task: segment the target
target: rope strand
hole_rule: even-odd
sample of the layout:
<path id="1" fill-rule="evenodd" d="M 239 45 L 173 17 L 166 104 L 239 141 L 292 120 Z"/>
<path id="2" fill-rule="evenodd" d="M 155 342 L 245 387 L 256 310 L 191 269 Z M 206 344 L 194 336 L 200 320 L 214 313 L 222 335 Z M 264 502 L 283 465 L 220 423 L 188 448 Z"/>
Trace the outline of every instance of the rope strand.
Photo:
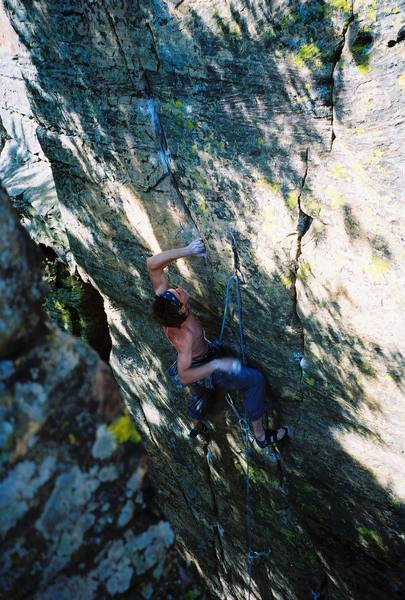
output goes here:
<path id="1" fill-rule="evenodd" d="M 253 563 L 255 559 L 271 555 L 271 550 L 259 552 L 253 550 L 253 538 L 252 515 L 250 496 L 250 459 L 251 443 L 255 440 L 250 430 L 248 417 L 246 409 L 244 417 L 242 417 L 235 405 L 230 394 L 226 394 L 225 398 L 236 418 L 243 434 L 244 444 L 244 453 L 246 466 L 245 473 L 245 517 L 246 527 L 247 549 L 246 557 L 247 563 L 248 589 L 248 600 L 251 598 L 252 584 L 252 573 Z M 219 341 L 222 346 L 228 318 L 228 311 L 231 300 L 232 283 L 235 287 L 235 300 L 236 308 L 239 324 L 239 339 L 241 356 L 243 365 L 247 366 L 247 356 L 243 322 L 240 284 L 236 266 L 237 262 L 236 246 L 234 237 L 232 235 L 232 247 L 234 254 L 234 271 L 228 278 L 226 287 L 224 311 L 223 316 Z"/>

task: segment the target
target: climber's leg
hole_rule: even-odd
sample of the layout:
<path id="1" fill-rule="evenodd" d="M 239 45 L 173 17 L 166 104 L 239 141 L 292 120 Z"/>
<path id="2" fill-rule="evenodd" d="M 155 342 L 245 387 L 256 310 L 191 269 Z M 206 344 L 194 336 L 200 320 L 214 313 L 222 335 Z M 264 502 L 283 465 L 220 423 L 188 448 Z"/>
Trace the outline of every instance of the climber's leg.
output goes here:
<path id="1" fill-rule="evenodd" d="M 205 387 L 197 383 L 190 385 L 192 394 L 188 406 L 188 412 L 189 416 L 193 419 L 193 426 L 198 429 L 200 427 L 199 423 L 204 420 L 204 413 L 206 404 L 210 398 L 212 394 L 212 390 Z"/>
<path id="2" fill-rule="evenodd" d="M 220 389 L 229 391 L 234 390 L 242 390 L 244 393 L 244 398 L 247 415 L 254 433 L 255 439 L 259 447 L 264 448 L 269 445 L 282 440 L 287 436 L 288 430 L 285 426 L 275 430 L 264 429 L 263 417 L 266 412 L 265 387 L 265 378 L 258 370 L 242 367 L 238 374 L 231 374 L 220 371 L 215 371 L 212 375 L 212 380 L 215 387 Z"/>
<path id="3" fill-rule="evenodd" d="M 215 371 L 212 375 L 213 386 L 219 389 L 228 391 L 235 390 L 240 390 L 244 392 L 244 400 L 248 418 L 252 422 L 252 427 L 257 428 L 258 433 L 265 433 L 259 431 L 262 418 L 266 412 L 265 388 L 266 386 L 264 377 L 258 370 L 242 367 L 238 374 L 227 373 L 219 370 Z"/>

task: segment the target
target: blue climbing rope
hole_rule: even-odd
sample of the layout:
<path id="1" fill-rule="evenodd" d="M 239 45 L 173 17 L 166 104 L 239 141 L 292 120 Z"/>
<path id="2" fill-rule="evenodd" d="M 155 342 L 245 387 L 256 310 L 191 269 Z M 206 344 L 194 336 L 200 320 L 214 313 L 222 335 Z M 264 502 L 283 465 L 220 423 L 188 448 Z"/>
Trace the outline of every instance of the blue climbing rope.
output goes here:
<path id="1" fill-rule="evenodd" d="M 242 311 L 240 287 L 239 278 L 236 270 L 235 272 L 230 275 L 227 281 L 226 287 L 224 309 L 224 310 L 219 340 L 220 345 L 223 345 L 224 334 L 228 319 L 228 312 L 231 301 L 232 291 L 232 283 L 235 287 L 235 301 L 239 324 L 240 348 L 242 363 L 245 367 L 247 363 L 246 346 L 244 335 L 244 331 Z"/>
<path id="2" fill-rule="evenodd" d="M 248 599 L 250 600 L 252 583 L 252 570 L 254 560 L 261 557 L 266 557 L 271 554 L 271 550 L 259 552 L 253 550 L 253 538 L 252 515 L 250 496 L 251 485 L 250 480 L 250 461 L 251 445 L 254 437 L 250 431 L 248 416 L 245 407 L 245 413 L 243 418 L 234 403 L 229 393 L 225 397 L 227 402 L 234 414 L 238 422 L 242 432 L 244 440 L 244 452 L 246 468 L 245 471 L 245 505 L 247 548 Z M 224 310 L 219 340 L 220 345 L 222 346 L 228 318 L 229 309 L 232 297 L 232 288 L 234 285 L 235 291 L 235 303 L 239 326 L 239 341 L 242 363 L 245 367 L 247 364 L 246 342 L 245 341 L 239 275 L 239 260 L 237 252 L 236 242 L 232 232 L 230 232 L 230 236 L 233 255 L 233 271 L 227 281 L 224 306 Z"/>

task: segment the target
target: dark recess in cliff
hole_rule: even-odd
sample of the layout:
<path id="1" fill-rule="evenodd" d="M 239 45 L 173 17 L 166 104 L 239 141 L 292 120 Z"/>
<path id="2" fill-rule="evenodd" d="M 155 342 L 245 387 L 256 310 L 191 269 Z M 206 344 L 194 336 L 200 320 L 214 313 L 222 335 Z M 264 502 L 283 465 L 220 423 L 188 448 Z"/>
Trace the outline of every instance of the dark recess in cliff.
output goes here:
<path id="1" fill-rule="evenodd" d="M 56 254 L 48 247 L 40 245 L 44 256 L 43 267 L 43 277 L 49 288 L 44 301 L 44 308 L 50 318 L 58 324 L 61 328 L 86 341 L 99 355 L 102 360 L 108 363 L 112 344 L 102 298 L 96 289 L 89 283 L 82 280 L 78 274 L 71 275 L 64 264 L 58 260 Z"/>

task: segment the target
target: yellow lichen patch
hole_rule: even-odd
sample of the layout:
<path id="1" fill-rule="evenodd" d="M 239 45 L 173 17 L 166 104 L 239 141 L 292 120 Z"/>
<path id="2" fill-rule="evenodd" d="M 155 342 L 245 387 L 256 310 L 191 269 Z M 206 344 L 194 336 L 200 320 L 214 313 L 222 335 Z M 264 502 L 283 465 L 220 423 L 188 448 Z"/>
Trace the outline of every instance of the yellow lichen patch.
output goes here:
<path id="1" fill-rule="evenodd" d="M 319 241 L 324 230 L 324 224 L 319 222 L 314 222 L 312 225 L 312 232 L 311 236 L 312 238 L 315 242 Z"/>
<path id="2" fill-rule="evenodd" d="M 399 14 L 400 12 L 400 10 L 397 3 L 396 6 L 392 7 L 393 6 L 388 6 L 384 8 L 384 14 L 386 15 L 395 14 Z"/>
<path id="3" fill-rule="evenodd" d="M 369 24 L 375 23 L 377 19 L 377 0 L 357 0 L 357 4 L 363 17 L 367 20 Z"/>
<path id="4" fill-rule="evenodd" d="M 366 129 L 362 128 L 356 128 L 354 131 L 354 135 L 361 136 L 361 135 L 365 135 L 367 133 Z"/>
<path id="5" fill-rule="evenodd" d="M 390 270 L 390 264 L 389 260 L 385 259 L 375 256 L 371 256 L 367 265 L 366 270 L 370 277 L 374 281 L 379 281 L 384 274 Z"/>
<path id="6" fill-rule="evenodd" d="M 264 212 L 264 217 L 263 228 L 262 226 L 263 231 L 266 235 L 270 235 L 274 227 L 274 224 L 272 223 L 272 219 L 274 215 L 274 209 L 270 206 L 266 206 L 263 212 Z"/>
<path id="7" fill-rule="evenodd" d="M 322 64 L 321 57 L 321 52 L 319 48 L 313 43 L 309 44 L 305 44 L 301 45 L 299 49 L 297 54 L 293 55 L 292 60 L 294 64 L 298 67 L 303 67 L 307 65 L 313 66 L 317 68 L 320 68 Z"/>
<path id="8" fill-rule="evenodd" d="M 299 268 L 297 274 L 298 279 L 303 283 L 305 284 L 313 274 L 311 268 L 310 264 L 305 260 L 301 260 L 299 264 Z"/>
<path id="9" fill-rule="evenodd" d="M 209 211 L 205 199 L 201 199 L 198 205 L 201 216 L 205 217 L 208 215 Z"/>
<path id="10" fill-rule="evenodd" d="M 290 274 L 282 274 L 280 278 L 281 282 L 286 288 L 290 288 L 293 284 L 293 281 Z"/>
<path id="11" fill-rule="evenodd" d="M 258 180 L 259 185 L 273 193 L 277 193 L 280 189 L 281 185 L 279 183 L 275 183 L 271 181 L 266 177 L 264 176 L 260 176 Z"/>
<path id="12" fill-rule="evenodd" d="M 367 17 L 369 21 L 369 22 L 373 23 L 377 21 L 377 12 L 376 8 L 371 7 L 367 12 Z"/>
<path id="13" fill-rule="evenodd" d="M 363 65 L 358 65 L 358 70 L 360 74 L 364 75 L 368 73 L 370 69 L 371 68 L 367 65 Z"/>
<path id="14" fill-rule="evenodd" d="M 337 10 L 340 10 L 344 12 L 349 13 L 351 10 L 351 4 L 350 0 L 328 0 L 329 5 Z"/>
<path id="15" fill-rule="evenodd" d="M 257 137 L 257 143 L 259 146 L 263 145 L 265 141 L 263 137 L 259 137 L 258 139 Z"/>
<path id="16" fill-rule="evenodd" d="M 117 443 L 122 443 L 127 441 L 131 441 L 137 443 L 141 442 L 141 437 L 135 427 L 131 418 L 128 413 L 119 418 L 107 427 L 107 431 L 113 434 Z"/>
<path id="17" fill-rule="evenodd" d="M 68 442 L 73 445 L 77 444 L 77 439 L 75 435 L 73 433 L 69 433 L 68 438 Z"/>
<path id="18" fill-rule="evenodd" d="M 337 210 L 341 208 L 345 203 L 345 199 L 343 195 L 332 187 L 328 187 L 325 192 L 326 197 L 328 200 L 330 204 L 330 206 L 333 210 Z"/>
<path id="19" fill-rule="evenodd" d="M 7 440 L 6 444 L 6 448 L 11 449 L 12 443 L 17 443 L 14 449 L 11 453 L 10 460 L 13 462 L 22 457 L 25 456 L 29 447 L 29 441 L 30 437 L 36 434 L 40 428 L 40 422 L 36 421 L 30 421 L 27 428 L 21 438 L 16 439 L 15 432 L 10 435 Z"/>
<path id="20" fill-rule="evenodd" d="M 198 148 L 196 144 L 193 144 L 191 147 L 191 149 L 193 153 L 197 153 L 198 152 Z"/>
<path id="21" fill-rule="evenodd" d="M 370 157 L 369 162 L 370 165 L 374 165 L 378 163 L 384 155 L 384 152 L 380 150 L 375 150 L 371 153 Z"/>
<path id="22" fill-rule="evenodd" d="M 321 205 L 313 196 L 309 195 L 304 200 L 302 204 L 303 204 L 305 210 L 310 216 L 317 217 L 319 216 L 321 209 Z"/>
<path id="23" fill-rule="evenodd" d="M 234 36 L 239 37 L 240 37 L 242 33 L 241 30 L 240 26 L 236 21 L 232 21 L 229 25 L 229 33 Z"/>
<path id="24" fill-rule="evenodd" d="M 299 196 L 297 192 L 290 192 L 288 195 L 286 200 L 285 200 L 287 208 L 291 211 L 295 209 L 298 205 Z"/>
<path id="25" fill-rule="evenodd" d="M 329 170 L 330 174 L 336 179 L 340 180 L 345 179 L 347 178 L 347 174 L 344 169 L 342 164 L 340 163 L 335 163 Z"/>
<path id="26" fill-rule="evenodd" d="M 398 82 L 400 89 L 401 93 L 405 93 L 405 73 L 403 74 L 401 74 L 398 78 Z"/>

